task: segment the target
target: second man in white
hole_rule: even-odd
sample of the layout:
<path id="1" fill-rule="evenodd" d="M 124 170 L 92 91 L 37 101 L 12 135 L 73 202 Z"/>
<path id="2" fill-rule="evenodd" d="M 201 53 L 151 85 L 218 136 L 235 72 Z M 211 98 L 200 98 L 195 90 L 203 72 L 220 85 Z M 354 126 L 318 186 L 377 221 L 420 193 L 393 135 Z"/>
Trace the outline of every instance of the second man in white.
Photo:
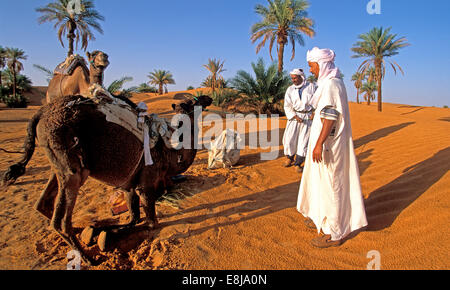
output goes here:
<path id="1" fill-rule="evenodd" d="M 302 173 L 302 163 L 304 162 L 308 145 L 311 122 L 311 117 L 314 111 L 312 104 L 314 103 L 314 95 L 316 88 L 315 84 L 307 82 L 304 73 L 302 69 L 294 69 L 290 74 L 293 84 L 286 91 L 284 102 L 284 110 L 288 120 L 283 137 L 284 154 L 287 158 L 283 166 L 289 167 L 294 165 L 297 166 L 297 171 Z"/>

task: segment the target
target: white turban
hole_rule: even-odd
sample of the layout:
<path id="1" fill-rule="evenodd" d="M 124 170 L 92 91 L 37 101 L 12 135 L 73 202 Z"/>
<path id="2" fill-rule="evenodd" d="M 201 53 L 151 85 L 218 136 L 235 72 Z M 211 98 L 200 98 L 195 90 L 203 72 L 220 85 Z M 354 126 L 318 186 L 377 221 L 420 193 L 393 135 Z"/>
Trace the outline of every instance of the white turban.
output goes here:
<path id="1" fill-rule="evenodd" d="M 314 47 L 313 49 L 307 52 L 307 62 L 314 62 L 319 64 L 319 69 L 318 85 L 320 85 L 322 81 L 336 77 L 340 77 L 341 74 L 338 68 L 336 68 L 334 63 L 335 55 L 334 51 L 330 49 L 319 49 L 318 47 Z"/>
<path id="2" fill-rule="evenodd" d="M 296 87 L 302 87 L 305 83 L 306 78 L 304 73 L 302 69 L 295 69 L 290 72 L 290 75 L 297 75 L 301 77 L 302 81 L 302 83 L 298 86 Z"/>
<path id="3" fill-rule="evenodd" d="M 291 75 L 297 75 L 304 76 L 304 73 L 302 69 L 295 69 L 291 71 L 290 74 Z"/>

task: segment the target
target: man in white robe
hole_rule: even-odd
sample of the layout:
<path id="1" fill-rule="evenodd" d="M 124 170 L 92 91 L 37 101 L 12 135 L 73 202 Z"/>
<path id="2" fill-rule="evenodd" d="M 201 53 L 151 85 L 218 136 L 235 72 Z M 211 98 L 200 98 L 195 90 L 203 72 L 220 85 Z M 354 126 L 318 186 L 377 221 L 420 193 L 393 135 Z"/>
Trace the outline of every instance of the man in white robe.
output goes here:
<path id="1" fill-rule="evenodd" d="M 316 109 L 311 128 L 308 150 L 300 186 L 297 204 L 297 210 L 308 219 L 304 222 L 308 227 L 316 229 L 324 234 L 312 240 L 311 245 L 322 248 L 340 245 L 345 237 L 351 232 L 367 226 L 367 222 L 361 189 L 358 166 L 353 143 L 346 89 L 339 70 L 335 67 L 334 62 L 335 55 L 333 50 L 315 48 L 307 53 L 307 60 L 312 72 L 318 79 L 318 87 L 315 95 Z"/>
<path id="2" fill-rule="evenodd" d="M 302 164 L 305 159 L 309 137 L 309 133 L 311 124 L 311 116 L 314 109 L 312 105 L 314 93 L 316 88 L 314 84 L 307 82 L 302 69 L 294 69 L 290 73 L 293 84 L 286 91 L 284 102 L 284 110 L 288 120 L 283 137 L 284 154 L 287 158 L 284 164 L 285 167 L 296 166 L 298 172 L 302 172 Z"/>

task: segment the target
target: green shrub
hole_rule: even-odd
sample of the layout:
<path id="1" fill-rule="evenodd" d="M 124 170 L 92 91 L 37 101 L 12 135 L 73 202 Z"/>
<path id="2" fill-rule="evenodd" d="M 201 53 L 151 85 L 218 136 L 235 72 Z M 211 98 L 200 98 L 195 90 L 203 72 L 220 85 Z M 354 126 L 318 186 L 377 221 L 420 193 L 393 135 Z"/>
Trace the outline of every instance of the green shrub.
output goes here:
<path id="1" fill-rule="evenodd" d="M 444 105 L 443 108 L 448 108 L 448 106 L 446 105 Z"/>
<path id="2" fill-rule="evenodd" d="M 20 94 L 17 94 L 15 98 L 13 95 L 5 96 L 2 97 L 2 102 L 6 104 L 9 108 L 26 108 L 29 102 L 29 100 L 24 96 Z"/>
<path id="3" fill-rule="evenodd" d="M 242 96 L 241 101 L 241 105 L 247 105 L 254 108 L 260 114 L 278 114 L 283 111 L 279 105 L 284 98 L 286 90 L 291 83 L 290 77 L 286 72 L 278 73 L 277 64 L 273 63 L 266 68 L 263 59 L 259 57 L 257 63 L 252 63 L 252 66 L 255 77 L 251 74 L 242 70 L 238 71 L 236 77 L 231 80 L 230 82 L 233 88 Z"/>

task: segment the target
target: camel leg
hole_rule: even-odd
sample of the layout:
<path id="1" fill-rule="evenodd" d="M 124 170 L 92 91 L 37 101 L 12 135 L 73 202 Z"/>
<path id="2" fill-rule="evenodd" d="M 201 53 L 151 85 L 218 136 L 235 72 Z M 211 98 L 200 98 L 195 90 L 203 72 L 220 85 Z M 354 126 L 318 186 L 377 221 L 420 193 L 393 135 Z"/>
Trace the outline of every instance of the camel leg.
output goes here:
<path id="1" fill-rule="evenodd" d="M 73 249 L 79 252 L 83 261 L 89 265 L 93 265 L 94 261 L 86 255 L 82 248 L 73 231 L 72 222 L 72 215 L 79 189 L 86 180 L 89 175 L 89 171 L 86 169 L 77 169 L 73 170 L 69 170 L 63 173 L 58 173 L 59 190 L 57 196 L 53 214 L 50 225 L 66 242 Z"/>
<path id="2" fill-rule="evenodd" d="M 136 194 L 135 189 L 131 189 L 131 190 L 126 192 L 126 199 L 127 205 L 129 209 L 130 214 L 129 221 L 129 225 L 134 225 L 138 223 L 140 218 L 140 200 L 138 195 Z"/>
<path id="3" fill-rule="evenodd" d="M 55 174 L 52 171 L 52 173 L 45 188 L 41 194 L 38 200 L 35 205 L 35 209 L 49 219 L 51 219 L 53 214 L 54 203 L 57 195 L 58 193 L 58 182 Z"/>
<path id="4" fill-rule="evenodd" d="M 148 224 L 151 229 L 157 228 L 159 225 L 156 214 L 156 210 L 155 206 L 157 197 L 161 196 L 163 194 L 164 190 L 164 186 L 161 182 L 156 188 L 148 188 L 144 190 L 143 194 L 141 194 L 141 198 L 144 210 Z"/>

